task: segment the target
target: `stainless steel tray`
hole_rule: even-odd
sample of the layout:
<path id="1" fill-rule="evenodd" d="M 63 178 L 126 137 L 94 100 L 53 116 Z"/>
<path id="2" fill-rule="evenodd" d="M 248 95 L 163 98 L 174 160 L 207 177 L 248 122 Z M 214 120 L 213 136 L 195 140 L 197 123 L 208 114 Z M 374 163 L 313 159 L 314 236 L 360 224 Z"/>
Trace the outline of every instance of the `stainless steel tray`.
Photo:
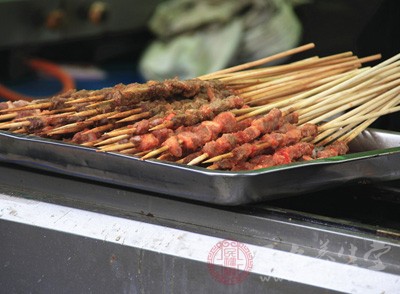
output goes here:
<path id="1" fill-rule="evenodd" d="M 203 168 L 152 160 L 145 161 L 121 154 L 98 152 L 94 149 L 52 140 L 44 139 L 32 136 L 18 135 L 6 132 L 0 132 L 0 161 L 59 173 L 168 195 L 215 204 L 228 205 L 236 205 L 271 200 L 329 188 L 335 186 L 356 183 L 360 184 L 400 179 L 400 133 L 391 132 L 374 129 L 367 129 L 351 143 L 349 154 L 332 158 L 292 164 L 254 171 L 233 172 L 213 171 Z"/>

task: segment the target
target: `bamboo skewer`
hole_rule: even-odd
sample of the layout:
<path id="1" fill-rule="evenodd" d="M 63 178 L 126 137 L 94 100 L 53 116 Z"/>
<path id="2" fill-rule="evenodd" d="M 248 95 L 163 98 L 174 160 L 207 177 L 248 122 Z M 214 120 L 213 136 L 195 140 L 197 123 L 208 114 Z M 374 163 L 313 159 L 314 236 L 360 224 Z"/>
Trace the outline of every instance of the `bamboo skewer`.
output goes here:
<path id="1" fill-rule="evenodd" d="M 274 108 L 281 108 L 286 106 L 291 105 L 310 96 L 314 97 L 305 103 L 308 104 L 312 104 L 312 102 L 323 97 L 327 91 L 333 87 L 343 82 L 356 75 L 357 74 L 353 72 L 351 72 L 339 78 L 327 83 L 308 91 L 296 95 L 284 100 L 275 103 L 271 103 L 264 106 L 258 108 L 239 117 L 238 119 L 241 120 L 257 115 L 260 115 Z"/>
<path id="2" fill-rule="evenodd" d="M 386 103 L 390 102 L 391 99 L 395 96 L 399 89 L 397 88 L 392 89 L 381 95 L 376 97 L 370 101 L 344 114 L 339 117 L 332 120 L 326 123 L 324 128 L 326 128 L 326 125 L 348 119 L 355 116 L 362 115 L 373 112 L 377 107 L 380 107 Z M 344 128 L 338 131 L 329 129 L 321 133 L 315 138 L 313 142 L 316 143 L 329 136 L 336 132 L 339 136 L 343 133 L 348 131 L 349 129 Z"/>
<path id="3" fill-rule="evenodd" d="M 20 121 L 22 122 L 18 122 L 4 123 L 0 124 L 0 130 L 14 129 L 15 128 L 26 127 L 30 125 L 32 123 L 29 121 Z"/>
<path id="4" fill-rule="evenodd" d="M 107 151 L 109 152 L 114 151 L 118 151 L 123 150 L 128 148 L 132 148 L 135 147 L 135 144 L 128 142 L 129 143 L 115 144 L 110 146 L 104 147 L 105 146 L 100 147 L 100 150 L 103 151 Z"/>
<path id="5" fill-rule="evenodd" d="M 11 119 L 15 119 L 13 118 L 17 117 L 18 114 L 16 113 L 10 113 L 8 114 L 0 115 L 0 121 L 8 120 Z"/>
<path id="6" fill-rule="evenodd" d="M 168 146 L 164 146 L 156 150 L 154 150 L 148 153 L 141 158 L 144 160 L 149 159 L 154 157 L 168 150 L 169 148 Z"/>
<path id="7" fill-rule="evenodd" d="M 70 100 L 65 102 L 65 104 L 69 105 L 70 104 L 74 104 L 85 103 L 97 101 L 104 99 L 104 95 L 100 95 L 102 94 L 98 95 L 97 95 L 86 97 Z"/>
<path id="8" fill-rule="evenodd" d="M 252 86 L 258 88 L 262 86 L 262 82 L 257 79 L 261 76 L 271 76 L 264 84 L 275 84 L 280 82 L 285 82 L 299 79 L 306 76 L 313 75 L 318 72 L 323 72 L 329 70 L 336 70 L 342 68 L 356 68 L 360 67 L 362 62 L 367 62 L 371 59 L 373 60 L 379 58 L 379 56 L 372 56 L 367 59 L 360 59 L 354 56 L 354 57 L 338 60 L 334 63 L 331 64 L 323 62 L 323 59 L 311 60 L 306 63 L 299 64 L 293 63 L 287 65 L 255 70 L 256 71 L 251 71 L 232 77 L 221 79 L 221 81 L 229 84 L 236 80 L 242 81 L 248 79 L 256 81 L 256 84 Z"/>
<path id="9" fill-rule="evenodd" d="M 325 99 L 318 103 L 313 105 L 308 108 L 304 108 L 298 111 L 300 115 L 304 114 L 299 121 L 300 124 L 306 122 L 313 123 L 317 123 L 337 114 L 338 113 L 345 111 L 349 109 L 367 101 L 373 97 L 373 96 L 395 87 L 400 84 L 400 80 L 395 80 L 393 82 L 369 88 L 363 91 L 359 91 L 354 88 L 329 96 L 329 99 Z M 337 99 L 341 96 L 339 100 Z"/>
<path id="10" fill-rule="evenodd" d="M 99 100 L 99 98 L 105 95 L 93 95 L 95 96 L 85 97 L 85 99 L 74 99 L 70 101 L 67 101 L 67 103 L 80 103 L 84 101 L 87 99 L 93 101 Z M 120 121 L 121 122 L 125 122 L 130 120 L 134 120 L 146 115 L 142 114 L 137 115 L 139 116 L 133 116 Z M 82 113 L 76 114 L 82 116 L 94 114 L 97 112 L 94 109 L 92 113 L 89 109 L 87 112 L 83 111 Z M 338 56 L 333 56 L 325 58 L 328 59 L 334 59 L 341 55 L 342 56 L 346 56 L 349 54 L 347 53 L 343 54 L 339 54 Z M 99 104 L 93 103 L 88 107 L 92 108 L 96 106 L 99 106 Z M 304 62 L 298 62 L 294 64 L 304 64 Z M 111 101 L 106 101 L 104 102 L 98 102 L 101 103 L 108 103 Z M 123 114 L 117 114 L 117 117 L 121 115 Z M 51 103 L 48 103 L 47 107 Z M 72 131 L 72 126 L 70 126 Z M 133 111 L 136 112 L 138 111 Z"/>
<path id="11" fill-rule="evenodd" d="M 305 84 L 310 82 L 310 80 L 316 80 L 333 76 L 340 73 L 348 70 L 348 67 L 344 66 L 339 66 L 341 67 L 331 69 L 323 68 L 314 69 L 310 69 L 296 74 L 286 75 L 283 77 L 275 79 L 274 80 L 262 83 L 261 82 L 254 86 L 242 88 L 243 89 L 236 91 L 244 98 L 251 98 L 251 100 L 256 100 L 255 94 L 256 95 L 264 92 L 268 92 L 272 89 L 277 89 L 275 88 L 286 86 L 288 83 L 297 85 L 298 84 L 303 83 Z"/>
<path id="12" fill-rule="evenodd" d="M 254 78 L 259 76 L 268 75 L 278 72 L 284 72 L 288 70 L 291 71 L 298 69 L 303 69 L 307 68 L 307 65 L 314 64 L 318 61 L 311 61 L 305 64 L 298 65 L 294 63 L 280 66 L 276 68 L 271 68 L 261 69 L 255 72 L 246 72 L 236 77 L 221 79 L 222 82 L 229 84 L 230 80 L 239 79 Z M 382 55 L 379 54 L 366 57 L 353 60 L 346 62 L 324 67 L 326 69 L 336 69 L 345 67 L 356 68 L 361 66 L 361 64 L 380 59 Z"/>
<path id="13" fill-rule="evenodd" d="M 301 102 L 292 104 L 288 103 L 286 99 L 290 99 L 291 102 L 298 100 L 302 101 L 301 100 L 305 98 L 309 95 L 312 96 L 313 94 L 326 87 L 324 84 L 331 83 L 337 83 L 340 78 L 344 80 L 359 72 L 365 71 L 368 68 L 363 68 L 365 69 L 360 69 L 330 76 L 322 79 L 315 83 L 311 83 L 311 87 L 315 89 L 305 91 L 307 92 L 300 93 L 295 96 L 283 97 L 280 98 L 281 101 L 276 102 L 281 102 L 279 106 L 287 104 L 292 105 L 292 106 L 287 106 L 293 108 L 293 104 L 294 105 L 300 105 L 295 109 L 301 109 L 301 106 L 304 105 L 310 104 L 310 102 L 305 103 Z M 232 110 L 232 113 L 239 116 L 244 115 L 253 111 L 260 110 L 264 111 L 265 104 L 259 106 L 255 106 L 247 108 L 237 109 Z M 279 104 L 272 104 L 277 106 Z"/>
<path id="14" fill-rule="evenodd" d="M 379 70 L 385 66 L 397 60 L 400 56 L 399 54 L 384 62 L 376 66 L 365 70 L 351 77 L 345 77 L 341 79 L 338 79 L 311 90 L 305 93 L 300 94 L 293 97 L 280 102 L 269 104 L 254 111 L 246 114 L 239 118 L 242 119 L 249 117 L 256 114 L 261 114 L 275 107 L 279 107 L 278 108 L 289 105 L 300 100 L 308 97 L 314 95 L 312 100 L 305 101 L 304 104 L 311 103 L 317 99 L 321 98 L 327 95 L 332 94 L 339 91 L 347 88 L 352 85 L 356 84 L 358 82 L 363 81 L 372 76 L 375 72 Z"/>
<path id="15" fill-rule="evenodd" d="M 398 95 L 397 99 L 386 105 L 380 110 L 371 112 L 365 115 L 361 115 L 350 118 L 346 120 L 341 120 L 339 116 L 337 123 L 328 123 L 318 127 L 318 132 L 320 133 L 327 130 L 333 130 L 337 131 L 341 128 L 346 127 L 346 135 L 341 138 L 341 141 L 350 141 L 356 137 L 359 133 L 365 129 L 366 123 L 370 124 L 379 116 L 400 111 L 400 106 L 392 107 L 394 105 L 400 103 L 400 95 Z M 203 162 L 205 164 L 213 163 L 229 158 L 233 157 L 233 152 L 229 152 L 214 157 L 209 159 L 207 154 L 202 155 L 189 162 L 188 165 L 196 165 Z M 257 148 L 261 150 L 266 147 L 269 147 L 270 143 L 266 142 L 257 144 Z M 319 145 L 323 146 L 327 144 L 331 141 L 337 138 L 330 138 Z M 356 129 L 357 123 L 363 123 L 362 127 Z M 334 134 L 338 134 L 337 132 L 333 132 Z M 314 142 L 318 141 L 316 138 Z M 205 161 L 203 160 L 208 159 Z"/>
<path id="16" fill-rule="evenodd" d="M 189 165 L 196 165 L 202 162 L 208 158 L 210 156 L 206 153 L 205 153 L 201 155 L 192 160 L 188 163 L 186 164 Z"/>
<path id="17" fill-rule="evenodd" d="M 260 91 L 260 94 L 255 94 L 252 98 L 248 100 L 247 105 L 265 105 L 266 102 L 275 100 L 276 101 L 278 97 L 280 101 L 285 100 L 288 96 L 299 93 L 303 93 L 308 90 L 319 86 L 325 84 L 324 76 L 322 75 L 320 76 L 316 76 L 308 78 L 303 81 L 299 81 L 290 83 L 286 83 L 284 86 L 278 85 L 275 90 L 269 89 L 271 91 Z M 332 79 L 332 77 L 327 77 L 327 80 Z M 342 71 L 338 71 L 339 74 Z"/>
<path id="18" fill-rule="evenodd" d="M 131 136 L 127 134 L 123 134 L 123 135 L 116 136 L 108 139 L 103 140 L 93 145 L 97 147 L 107 145 L 118 142 L 119 141 L 126 139 L 130 137 Z"/>
<path id="19" fill-rule="evenodd" d="M 348 143 L 349 142 L 353 140 L 356 137 L 369 126 L 379 117 L 377 116 L 373 116 L 364 122 L 356 128 L 350 132 L 349 132 L 342 137 L 341 140 Z M 390 109 L 390 105 L 391 104 L 387 105 L 382 108 L 382 111 L 383 113 L 386 109 L 387 111 L 388 112 L 384 114 L 386 114 L 395 112 L 399 108 L 391 108 L 391 112 Z M 397 98 L 400 98 L 400 95 L 398 95 Z"/>
<path id="20" fill-rule="evenodd" d="M 117 136 L 122 135 L 128 135 L 134 133 L 137 129 L 134 127 L 124 127 L 116 129 L 115 129 L 103 135 L 106 140 L 108 138 Z"/>
<path id="21" fill-rule="evenodd" d="M 400 111 L 400 106 L 395 106 L 397 107 L 392 107 L 387 109 L 379 110 L 380 111 L 370 112 L 369 114 L 357 116 L 346 120 L 330 124 L 323 125 L 319 127 L 320 131 L 331 129 L 336 129 L 355 123 L 359 123 L 374 118 L 384 115 L 393 113 L 399 111 Z"/>
<path id="22" fill-rule="evenodd" d="M 117 121 L 119 123 L 127 122 L 131 122 L 136 121 L 140 119 L 151 117 L 151 112 L 147 112 L 149 111 L 145 112 L 129 116 L 121 120 Z"/>
<path id="23" fill-rule="evenodd" d="M 166 147 L 153 151 L 147 154 L 144 158 L 145 159 L 149 158 L 153 156 L 155 156 L 167 150 L 167 148 Z M 201 156 L 196 158 L 190 162 L 189 161 L 189 165 L 200 163 L 200 162 L 208 157 L 208 155 L 204 154 Z"/>
<path id="24" fill-rule="evenodd" d="M 260 76 L 260 72 L 265 72 L 266 68 L 253 69 L 235 73 L 224 77 L 229 78 L 236 77 L 237 79 L 230 81 L 229 84 L 233 88 L 246 91 L 263 87 L 259 84 L 268 83 L 277 83 L 280 79 L 283 83 L 284 79 L 293 80 L 301 78 L 305 73 L 311 74 L 315 71 L 321 68 L 325 68 L 329 65 L 340 63 L 351 60 L 356 60 L 359 58 L 355 56 L 339 58 L 343 53 L 335 56 L 331 55 L 331 56 L 321 58 L 317 57 L 314 57 L 291 63 L 291 67 L 299 68 L 296 70 L 285 70 L 281 67 L 288 65 L 282 65 L 272 66 L 268 68 L 269 70 L 273 69 L 276 74 L 270 73 L 267 75 Z M 334 56 L 336 60 L 329 60 Z M 347 56 L 349 52 L 343 54 Z M 242 75 L 246 74 L 246 78 Z M 304 66 L 306 62 L 306 66 Z"/>
<path id="25" fill-rule="evenodd" d="M 131 116 L 132 115 L 141 113 L 142 109 L 140 108 L 136 108 L 134 109 L 122 112 L 117 112 L 109 117 L 109 119 L 117 119 Z"/>
<path id="26" fill-rule="evenodd" d="M 214 79 L 218 77 L 218 75 L 232 72 L 239 71 L 258 66 L 265 64 L 269 62 L 273 61 L 290 56 L 295 54 L 300 53 L 313 48 L 315 47 L 315 44 L 311 43 L 299 47 L 282 52 L 276 54 L 256 61 L 250 62 L 240 65 L 221 70 L 216 72 L 198 77 L 200 79 Z"/>
<path id="27" fill-rule="evenodd" d="M 46 108 L 47 108 L 53 105 L 49 102 L 45 102 L 43 103 L 37 103 L 29 104 L 25 106 L 10 108 L 0 110 L 0 113 L 14 112 L 17 111 L 26 110 L 30 110 Z"/>
<path id="28" fill-rule="evenodd" d="M 335 126 L 335 124 L 328 124 L 320 128 L 320 132 L 321 132 L 327 129 L 337 129 L 346 125 L 347 125 L 346 135 L 340 140 L 351 141 L 360 131 L 371 123 L 372 123 L 374 119 L 372 119 L 362 124 L 362 127 L 356 128 L 356 130 L 348 131 L 355 127 L 354 121 L 362 121 L 372 117 L 377 117 L 379 113 L 383 114 L 397 111 L 398 108 L 391 108 L 389 107 L 399 102 L 391 100 L 384 106 L 384 110 L 381 112 L 373 112 L 366 116 L 362 116 L 354 117 L 350 120 L 346 121 L 339 119 L 341 118 L 336 119 L 336 128 L 328 126 Z M 386 97 L 392 98 L 397 92 L 399 94 L 400 88 L 395 86 L 399 85 L 400 81 L 393 76 L 391 77 L 394 81 L 388 84 L 384 84 L 383 86 L 364 92 L 360 96 L 365 97 L 361 102 L 371 98 L 374 93 L 382 94 L 383 90 L 392 89 L 384 94 L 377 97 L 384 103 Z M 212 163 L 233 156 L 233 153 L 226 153 L 207 160 L 205 163 Z M 345 110 L 353 106 L 351 104 L 341 108 L 336 109 L 330 113 L 326 113 L 325 116 L 329 117 L 335 114 L 339 111 Z M 208 157 L 205 153 L 192 161 L 188 164 L 198 164 Z M 324 145 L 337 138 L 331 137 L 320 143 Z M 316 123 L 324 119 L 324 117 L 318 117 L 318 119 L 314 121 L 308 121 L 311 123 Z M 355 97 L 350 97 L 350 101 L 354 101 Z M 311 107 L 319 110 L 319 108 L 314 105 Z M 306 109 L 302 112 L 309 114 L 309 113 Z M 356 89 L 361 88 L 358 85 Z M 341 91 L 337 94 L 343 94 Z M 329 105 L 331 110 L 332 105 Z M 365 105 L 360 107 L 365 108 Z M 360 111 L 356 112 L 360 114 Z M 339 133 L 335 132 L 333 133 L 337 134 Z M 390 108 L 388 111 L 387 108 Z M 348 115 L 345 115 L 346 118 Z"/>
<path id="29" fill-rule="evenodd" d="M 233 76 L 224 78 L 220 78 L 219 80 L 227 84 L 239 80 L 244 80 L 250 78 L 255 79 L 253 78 L 261 77 L 267 75 L 281 74 L 287 72 L 304 69 L 311 65 L 315 64 L 318 60 L 314 61 L 313 59 L 308 59 L 310 60 L 305 60 L 301 63 L 294 63 L 273 67 L 269 67 L 257 70 L 257 71 L 244 72 Z"/>
<path id="30" fill-rule="evenodd" d="M 347 133 L 350 133 L 350 130 L 354 128 L 357 124 L 351 123 L 345 127 L 338 130 L 331 135 L 327 137 L 325 137 L 322 141 L 321 138 L 322 136 L 315 138 L 315 142 L 319 145 L 325 145 Z M 388 97 L 389 102 L 388 102 L 381 108 L 380 109 L 384 110 L 393 106 L 397 104 L 399 102 L 395 100 L 394 101 L 390 99 L 396 96 L 396 90 L 398 94 L 398 89 L 396 89 L 386 93 L 383 95 L 381 95 L 385 97 L 379 97 L 383 99 Z M 362 125 L 366 127 L 370 124 L 367 124 L 363 123 Z M 370 122 L 372 123 L 375 119 L 374 119 Z"/>
<path id="31" fill-rule="evenodd" d="M 329 118 L 340 116 L 318 126 L 318 135 L 312 141 L 321 146 L 336 140 L 349 142 L 378 117 L 388 113 L 399 111 L 400 72 L 400 54 L 369 68 L 361 67 L 364 63 L 378 59 L 381 55 L 374 55 L 358 59 L 351 51 L 320 58 L 316 56 L 288 64 L 261 68 L 253 68 L 275 60 L 313 48 L 315 44 L 308 44 L 260 60 L 233 67 L 199 77 L 200 81 L 216 79 L 235 91 L 245 101 L 247 108 L 232 110 L 238 121 L 263 114 L 274 108 L 279 108 L 286 114 L 296 111 L 300 114 L 299 125 L 306 123 L 320 123 Z M 129 140 L 137 130 L 132 122 L 158 116 L 154 111 L 146 111 L 141 108 L 138 97 L 150 89 L 148 84 L 133 84 L 120 88 L 109 88 L 123 94 L 115 98 L 103 91 L 90 91 L 84 92 L 85 97 L 80 97 L 78 92 L 67 94 L 62 102 L 62 108 L 55 109 L 53 100 L 49 99 L 23 106 L 0 110 L 0 129 L 23 133 L 30 127 L 32 118 L 41 117 L 45 120 L 60 119 L 68 117 L 67 121 L 80 120 L 68 124 L 60 125 L 45 134 L 47 136 L 73 134 L 63 138 L 74 143 L 75 137 L 89 135 L 90 141 L 81 144 L 85 146 L 97 147 L 99 151 L 110 152 L 118 152 L 148 159 L 161 155 L 159 159 L 173 160 L 167 146 L 141 152 Z M 232 155 L 226 153 L 210 159 L 207 154 L 201 154 L 190 161 L 188 165 L 214 162 Z M 116 107 L 119 103 L 119 99 L 129 99 L 134 97 L 128 108 L 123 103 L 125 111 L 119 112 Z M 32 110 L 31 116 L 19 118 L 19 111 Z M 167 127 L 165 124 L 150 128 L 149 132 Z M 261 143 L 259 149 L 268 146 Z M 69 139 L 75 132 L 79 135 Z"/>

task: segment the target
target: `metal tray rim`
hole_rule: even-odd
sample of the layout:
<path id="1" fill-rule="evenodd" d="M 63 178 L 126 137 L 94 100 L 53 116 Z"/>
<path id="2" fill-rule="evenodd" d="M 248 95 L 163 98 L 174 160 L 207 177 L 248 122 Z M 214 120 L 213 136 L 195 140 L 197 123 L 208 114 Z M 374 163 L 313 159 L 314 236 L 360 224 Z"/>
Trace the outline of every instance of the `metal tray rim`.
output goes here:
<path id="1" fill-rule="evenodd" d="M 255 170 L 243 171 L 235 171 L 209 170 L 200 166 L 190 166 L 183 164 L 153 159 L 143 160 L 148 163 L 165 166 L 169 166 L 189 171 L 205 173 L 211 175 L 217 175 L 234 176 L 243 175 L 247 176 L 264 174 L 280 170 L 299 168 L 303 166 L 320 165 L 345 162 L 356 160 L 361 160 L 365 158 L 369 158 L 375 156 L 381 156 L 396 153 L 400 153 L 400 147 L 396 147 L 357 152 L 328 158 L 311 160 L 312 161 L 297 162 Z M 93 152 L 100 153 L 96 149 L 80 145 L 59 141 L 52 139 L 38 137 L 30 135 L 16 134 L 5 131 L 0 131 L 0 137 L 4 136 L 19 140 L 31 142 L 39 142 L 51 145 L 57 145 L 73 149 L 85 150 L 85 152 Z M 139 158 L 115 152 L 103 152 L 111 157 L 120 157 L 135 161 L 144 161 Z M 395 132 L 385 131 L 384 132 L 396 134 Z"/>
<path id="2" fill-rule="evenodd" d="M 157 160 L 143 160 L 127 155 L 116 153 L 99 152 L 92 148 L 29 135 L 15 134 L 4 131 L 0 133 L 0 161 L 85 179 L 158 193 L 163 195 L 221 205 L 239 205 L 292 196 L 353 182 L 367 182 L 386 181 L 400 178 L 400 169 L 396 168 L 400 163 L 400 133 L 392 132 L 394 135 L 386 135 L 387 131 L 373 130 L 365 133 L 361 143 L 378 141 L 383 142 L 371 144 L 373 148 L 380 146 L 389 148 L 379 148 L 372 150 L 370 145 L 358 152 L 330 158 L 296 163 L 257 170 L 236 172 L 211 170 L 201 167 L 197 167 Z"/>

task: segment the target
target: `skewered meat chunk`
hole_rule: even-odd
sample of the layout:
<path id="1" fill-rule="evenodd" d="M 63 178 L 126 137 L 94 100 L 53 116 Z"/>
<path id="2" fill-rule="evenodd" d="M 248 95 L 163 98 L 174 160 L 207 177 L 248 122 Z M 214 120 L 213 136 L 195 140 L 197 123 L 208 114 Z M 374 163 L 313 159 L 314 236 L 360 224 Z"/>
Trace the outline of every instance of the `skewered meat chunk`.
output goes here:
<path id="1" fill-rule="evenodd" d="M 205 120 L 209 120 L 214 118 L 216 114 L 227 111 L 234 108 L 238 108 L 242 107 L 244 102 L 243 99 L 237 96 L 230 96 L 223 100 L 219 99 L 209 104 L 202 105 L 199 109 L 190 109 L 183 112 L 179 112 L 172 118 L 167 126 L 170 128 L 176 128 L 182 125 L 193 125 L 201 122 Z"/>
<path id="2" fill-rule="evenodd" d="M 265 150 L 274 150 L 279 147 L 289 146 L 298 142 L 302 139 L 308 137 L 317 135 L 317 125 L 308 124 L 298 127 L 287 123 L 275 132 L 266 134 L 254 143 L 246 143 L 233 149 L 230 157 L 215 163 L 214 166 L 223 169 L 229 169 L 243 161 L 245 161 L 252 157 L 256 156 L 261 153 L 265 152 Z M 286 133 L 282 132 L 286 131 Z"/>
<path id="3" fill-rule="evenodd" d="M 183 153 L 183 147 L 185 151 L 189 151 L 193 152 L 200 148 L 209 140 L 217 137 L 219 133 L 232 129 L 236 123 L 236 120 L 233 114 L 229 112 L 223 112 L 216 116 L 212 122 L 204 122 L 199 125 L 194 127 L 192 131 L 187 131 L 179 132 L 174 138 L 170 138 L 163 143 L 163 146 L 168 146 L 168 150 L 173 156 L 177 157 L 181 157 Z M 177 141 L 179 146 L 177 148 Z"/>
<path id="4" fill-rule="evenodd" d="M 232 167 L 232 171 L 245 170 L 254 170 L 264 168 L 291 163 L 295 160 L 300 158 L 303 156 L 311 155 L 314 149 L 314 145 L 309 143 L 300 142 L 293 145 L 284 147 L 278 150 L 272 155 L 260 155 L 255 157 L 247 162 L 241 162 Z"/>
<path id="5" fill-rule="evenodd" d="M 274 164 L 275 165 L 279 165 L 291 163 L 294 159 L 300 158 L 304 155 L 311 155 L 314 149 L 314 146 L 309 143 L 302 142 L 298 143 L 294 144 L 296 145 L 289 146 L 282 148 L 275 152 L 273 156 Z"/>
<path id="6" fill-rule="evenodd" d="M 277 109 L 272 109 L 266 116 L 253 120 L 251 126 L 247 127 L 245 130 L 232 133 L 225 134 L 216 140 L 209 142 L 205 144 L 202 151 L 207 154 L 211 157 L 221 154 L 231 150 L 239 145 L 255 139 L 262 133 L 266 133 L 271 131 L 276 128 L 279 122 L 281 116 L 281 112 Z"/>
<path id="7" fill-rule="evenodd" d="M 146 150 L 150 150 L 154 148 L 159 145 L 159 140 L 155 135 L 151 133 L 148 133 L 143 135 L 137 136 L 135 136 L 130 139 L 130 142 L 134 143 L 136 149 L 142 151 Z"/>
<path id="8" fill-rule="evenodd" d="M 88 142 L 96 141 L 99 137 L 99 134 L 91 131 L 87 129 L 84 130 L 75 134 L 71 140 L 72 143 L 80 144 Z"/>
<path id="9" fill-rule="evenodd" d="M 168 146 L 168 152 L 174 156 L 179 158 L 180 157 L 182 156 L 183 151 L 180 143 L 178 140 L 177 136 L 170 136 L 163 144 L 163 146 Z"/>
<path id="10" fill-rule="evenodd" d="M 171 79 L 160 82 L 156 81 L 150 81 L 145 84 L 131 84 L 116 92 L 121 94 L 117 97 L 113 97 L 112 99 L 116 100 L 117 104 L 122 105 L 136 103 L 141 101 L 158 99 L 162 98 L 169 99 L 189 98 L 194 96 L 202 91 L 206 93 L 212 91 L 220 91 L 226 88 L 220 81 L 204 81 L 196 79 L 183 81 L 176 79 Z M 218 95 L 212 93 L 215 95 L 207 94 L 213 98 Z"/>
<path id="11" fill-rule="evenodd" d="M 103 101 L 113 101 L 115 106 L 134 105 L 142 101 L 149 101 L 163 99 L 178 99 L 191 98 L 200 93 L 205 97 L 212 99 L 226 97 L 227 91 L 231 94 L 224 84 L 219 81 L 204 81 L 195 79 L 184 81 L 176 79 L 161 81 L 150 81 L 144 84 L 135 83 L 127 85 L 119 84 L 111 87 L 93 91 L 83 90 L 78 91 L 71 90 L 54 97 L 49 100 L 52 104 L 49 109 L 56 109 L 66 107 L 66 103 L 74 99 L 84 98 L 96 96 L 103 97 Z"/>
<path id="12" fill-rule="evenodd" d="M 9 124 L 12 131 L 24 132 L 80 144 L 91 143 L 86 145 L 98 147 L 104 151 L 118 151 L 128 154 L 150 154 L 148 158 L 161 154 L 160 158 L 174 160 L 190 164 L 197 164 L 212 156 L 221 155 L 216 159 L 209 160 L 216 168 L 237 170 L 260 168 L 315 158 L 324 158 L 346 153 L 349 147 L 343 143 L 333 144 L 319 151 L 313 157 L 311 152 L 315 148 L 306 142 L 317 134 L 318 128 L 314 125 L 293 126 L 299 122 L 296 109 L 303 111 L 299 105 L 307 105 L 301 102 L 292 107 L 282 106 L 285 112 L 293 112 L 283 116 L 280 110 L 273 108 L 267 115 L 263 115 L 269 108 L 257 108 L 246 113 L 246 109 L 263 93 L 257 84 L 260 80 L 252 78 L 244 82 L 237 80 L 228 85 L 222 82 L 237 78 L 230 73 L 223 76 L 220 81 L 194 79 L 185 81 L 174 79 L 162 81 L 150 81 L 144 84 L 116 85 L 112 87 L 99 90 L 70 91 L 49 99 L 31 104 L 26 102 L 0 103 L 0 114 L 3 121 L 13 116 L 15 124 Z M 15 108 L 14 112 L 7 114 L 8 108 Z M 1 129 L 7 129 L 7 123 L 1 125 Z M 244 116 L 237 119 L 233 113 Z M 253 118 L 239 120 L 249 116 Z M 275 98 L 270 102 L 275 104 Z"/>
<path id="13" fill-rule="evenodd" d="M 339 141 L 337 141 L 327 146 L 322 150 L 317 152 L 317 158 L 326 158 L 335 156 L 342 155 L 347 153 L 349 149 L 348 145 L 346 143 Z"/>

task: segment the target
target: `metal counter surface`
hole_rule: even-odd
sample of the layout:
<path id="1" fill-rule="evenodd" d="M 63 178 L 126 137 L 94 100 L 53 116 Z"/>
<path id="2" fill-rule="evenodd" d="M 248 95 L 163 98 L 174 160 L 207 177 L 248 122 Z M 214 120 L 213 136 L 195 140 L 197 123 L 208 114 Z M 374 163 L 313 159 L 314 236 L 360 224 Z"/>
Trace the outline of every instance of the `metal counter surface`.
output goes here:
<path id="1" fill-rule="evenodd" d="M 0 275 L 0 292 L 9 293 L 247 293 L 398 293 L 400 288 L 400 241 L 392 236 L 377 236 L 368 226 L 348 227 L 338 224 L 316 223 L 293 219 L 284 214 L 272 213 L 265 204 L 248 207 L 228 207 L 207 205 L 116 186 L 24 168 L 8 164 L 0 164 Z M 210 252 L 217 243 L 225 239 L 238 241 L 250 250 L 252 257 L 253 265 L 246 279 L 240 283 L 228 285 L 219 282 L 210 274 L 207 261 Z"/>

